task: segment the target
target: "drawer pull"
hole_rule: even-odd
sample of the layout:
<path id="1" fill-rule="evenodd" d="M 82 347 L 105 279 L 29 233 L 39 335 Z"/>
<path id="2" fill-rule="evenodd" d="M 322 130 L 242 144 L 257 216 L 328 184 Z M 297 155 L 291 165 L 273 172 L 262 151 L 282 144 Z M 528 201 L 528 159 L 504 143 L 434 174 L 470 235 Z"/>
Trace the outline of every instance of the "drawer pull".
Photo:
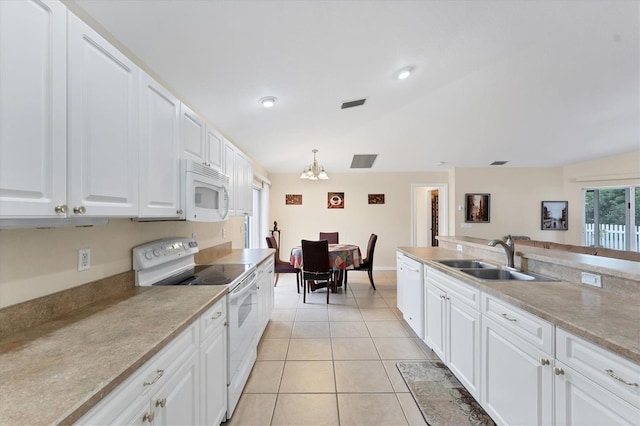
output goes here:
<path id="1" fill-rule="evenodd" d="M 220 318 L 222 316 L 222 312 L 217 312 L 210 318 L 213 320 Z"/>
<path id="2" fill-rule="evenodd" d="M 550 360 L 545 358 L 541 358 L 540 361 L 541 365 L 548 365 L 550 364 Z"/>
<path id="3" fill-rule="evenodd" d="M 145 413 L 142 420 L 144 421 L 142 422 L 147 422 L 152 423 L 153 421 L 155 416 L 153 412 L 149 413 Z"/>
<path id="4" fill-rule="evenodd" d="M 145 382 L 144 381 L 143 386 L 149 386 L 154 384 L 163 376 L 164 372 L 164 370 L 157 369 L 157 374 L 153 381 L 149 382 Z"/>
<path id="5" fill-rule="evenodd" d="M 164 408 L 166 405 L 166 398 L 161 398 L 163 399 L 158 399 L 155 404 L 156 407 L 159 407 Z"/>
<path id="6" fill-rule="evenodd" d="M 554 369 L 554 374 L 557 375 L 564 375 L 565 372 L 564 371 L 562 368 L 557 367 L 555 368 Z"/>
<path id="7" fill-rule="evenodd" d="M 516 322 L 517 320 L 518 319 L 512 318 L 511 318 L 507 315 L 509 314 L 504 313 L 502 314 L 501 315 L 501 316 L 509 321 Z"/>
<path id="8" fill-rule="evenodd" d="M 639 387 L 638 383 L 631 383 L 626 381 L 620 377 L 615 374 L 613 370 L 609 369 L 605 370 L 605 372 L 611 377 L 629 386 Z"/>

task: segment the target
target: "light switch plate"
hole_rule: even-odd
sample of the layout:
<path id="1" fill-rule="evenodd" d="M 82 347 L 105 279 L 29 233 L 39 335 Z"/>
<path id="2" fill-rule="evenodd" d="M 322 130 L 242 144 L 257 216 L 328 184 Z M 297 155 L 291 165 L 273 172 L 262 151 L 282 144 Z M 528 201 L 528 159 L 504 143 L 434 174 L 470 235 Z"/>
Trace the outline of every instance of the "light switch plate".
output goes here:
<path id="1" fill-rule="evenodd" d="M 602 287 L 602 284 L 601 275 L 594 274 L 585 272 L 581 272 L 581 282 L 584 284 L 600 288 Z"/>

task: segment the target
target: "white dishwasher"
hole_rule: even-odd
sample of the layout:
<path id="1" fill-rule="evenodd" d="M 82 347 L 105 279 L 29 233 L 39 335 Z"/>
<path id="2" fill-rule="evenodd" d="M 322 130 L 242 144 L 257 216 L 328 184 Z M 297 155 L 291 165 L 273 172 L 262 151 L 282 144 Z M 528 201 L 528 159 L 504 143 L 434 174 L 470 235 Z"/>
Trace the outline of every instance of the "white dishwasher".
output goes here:
<path id="1" fill-rule="evenodd" d="M 423 264 L 406 256 L 402 256 L 398 261 L 400 269 L 400 281 L 397 285 L 402 287 L 401 295 L 402 299 L 403 316 L 405 320 L 419 337 L 424 340 L 424 326 L 425 310 L 424 303 Z"/>

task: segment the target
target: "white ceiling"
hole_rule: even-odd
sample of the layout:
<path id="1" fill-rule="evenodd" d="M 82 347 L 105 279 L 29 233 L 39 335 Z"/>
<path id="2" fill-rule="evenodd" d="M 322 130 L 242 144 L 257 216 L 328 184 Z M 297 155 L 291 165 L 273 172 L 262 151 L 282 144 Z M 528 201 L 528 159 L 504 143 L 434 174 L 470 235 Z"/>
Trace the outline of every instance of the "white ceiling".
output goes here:
<path id="1" fill-rule="evenodd" d="M 442 170 L 452 167 L 486 166 L 494 160 L 509 160 L 508 166 L 559 166 L 640 149 L 640 13 L 638 0 L 413 0 L 281 0 L 74 0 L 86 12 L 149 67 L 187 103 L 202 113 L 216 128 L 271 172 L 300 172 L 312 159 L 311 149 L 319 148 L 318 159 L 329 172 L 347 172 L 354 154 L 380 154 L 370 171 L 381 172 Z M 394 78 L 396 71 L 411 64 L 417 67 L 411 78 L 401 81 Z M 341 111 L 341 102 L 367 97 L 365 106 Z M 267 110 L 258 105 L 258 98 L 271 95 L 279 99 L 275 107 Z"/>

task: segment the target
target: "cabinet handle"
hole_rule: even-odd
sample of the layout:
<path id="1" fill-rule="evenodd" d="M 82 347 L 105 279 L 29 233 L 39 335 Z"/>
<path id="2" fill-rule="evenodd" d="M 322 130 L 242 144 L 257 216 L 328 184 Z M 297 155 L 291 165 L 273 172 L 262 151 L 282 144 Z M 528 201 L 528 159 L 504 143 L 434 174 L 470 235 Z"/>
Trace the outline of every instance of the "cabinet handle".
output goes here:
<path id="1" fill-rule="evenodd" d="M 626 381 L 620 377 L 615 374 L 613 370 L 609 369 L 605 370 L 605 372 L 611 377 L 629 386 L 639 387 L 638 383 L 631 383 Z"/>
<path id="2" fill-rule="evenodd" d="M 158 369 L 157 372 L 158 373 L 152 382 L 145 382 L 144 381 L 143 386 L 149 386 L 154 384 L 163 376 L 164 372 L 164 370 Z"/>
<path id="3" fill-rule="evenodd" d="M 548 365 L 550 364 L 550 360 L 545 358 L 541 358 L 540 361 L 541 365 Z"/>
<path id="4" fill-rule="evenodd" d="M 183 210 L 181 209 L 177 209 L 176 213 L 179 215 L 182 215 L 183 214 Z"/>
<path id="5" fill-rule="evenodd" d="M 79 206 L 81 207 L 74 207 L 73 212 L 76 214 L 85 214 L 86 212 L 86 208 L 83 206 Z"/>
<path id="6" fill-rule="evenodd" d="M 163 399 L 158 399 L 155 404 L 156 407 L 159 407 L 164 408 L 166 405 L 166 398 L 161 398 Z"/>
<path id="7" fill-rule="evenodd" d="M 55 213 L 66 213 L 67 211 L 67 205 L 56 205 L 54 209 Z"/>
<path id="8" fill-rule="evenodd" d="M 150 412 L 152 413 L 145 413 L 142 420 L 144 421 L 142 422 L 147 422 L 152 423 L 153 420 L 155 415 L 154 416 L 154 412 Z"/>
<path id="9" fill-rule="evenodd" d="M 224 326 L 228 326 L 229 325 L 228 321 L 225 321 L 224 324 Z"/>
<path id="10" fill-rule="evenodd" d="M 214 320 L 221 317 L 222 313 L 223 312 L 217 312 L 210 318 L 213 320 Z"/>
<path id="11" fill-rule="evenodd" d="M 564 373 L 565 373 L 563 369 L 558 367 L 555 367 L 554 370 L 554 374 L 557 375 L 564 375 Z"/>
<path id="12" fill-rule="evenodd" d="M 504 314 L 501 314 L 501 316 L 509 321 L 515 322 L 518 320 L 514 318 L 510 318 L 506 313 L 502 313 Z"/>

